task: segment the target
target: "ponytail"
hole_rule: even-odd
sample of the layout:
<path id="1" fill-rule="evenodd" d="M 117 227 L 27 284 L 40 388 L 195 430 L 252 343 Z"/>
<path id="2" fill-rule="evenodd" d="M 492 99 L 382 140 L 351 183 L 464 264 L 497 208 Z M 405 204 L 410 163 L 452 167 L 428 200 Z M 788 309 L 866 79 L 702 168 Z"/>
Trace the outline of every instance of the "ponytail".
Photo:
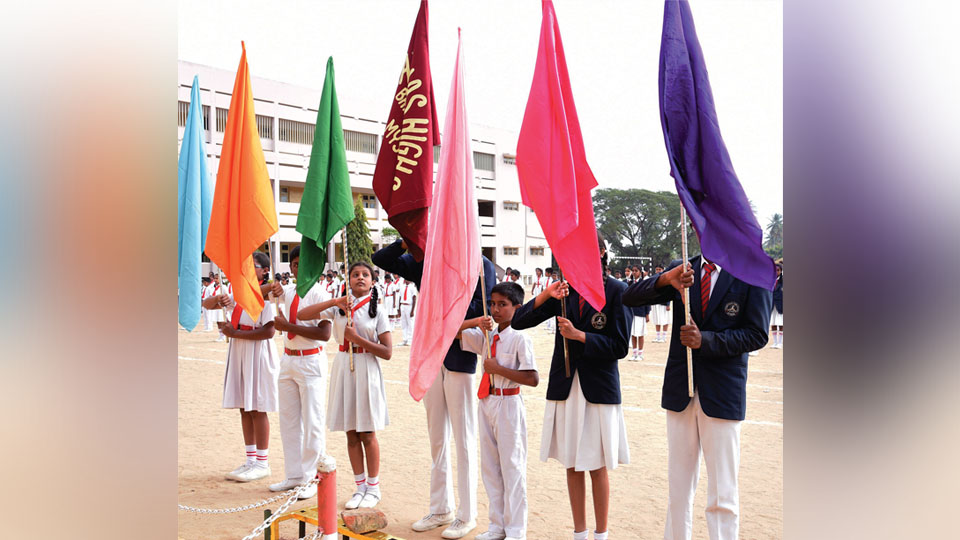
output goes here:
<path id="1" fill-rule="evenodd" d="M 377 307 L 379 295 L 378 289 L 375 283 L 371 290 L 371 299 L 369 303 L 368 313 L 371 319 L 375 319 L 377 315 Z"/>

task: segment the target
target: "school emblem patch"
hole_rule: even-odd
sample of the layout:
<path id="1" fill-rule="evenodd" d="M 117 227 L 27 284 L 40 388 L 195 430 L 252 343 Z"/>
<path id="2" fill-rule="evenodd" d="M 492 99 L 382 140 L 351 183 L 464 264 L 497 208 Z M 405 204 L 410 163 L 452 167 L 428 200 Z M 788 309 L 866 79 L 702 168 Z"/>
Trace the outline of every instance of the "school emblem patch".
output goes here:
<path id="1" fill-rule="evenodd" d="M 735 302 L 728 302 L 724 307 L 724 313 L 729 317 L 734 317 L 740 312 L 740 307 L 739 303 Z"/>
<path id="2" fill-rule="evenodd" d="M 596 329 L 602 329 L 606 326 L 607 320 L 607 316 L 601 312 L 597 312 L 592 316 L 591 321 L 592 326 Z"/>

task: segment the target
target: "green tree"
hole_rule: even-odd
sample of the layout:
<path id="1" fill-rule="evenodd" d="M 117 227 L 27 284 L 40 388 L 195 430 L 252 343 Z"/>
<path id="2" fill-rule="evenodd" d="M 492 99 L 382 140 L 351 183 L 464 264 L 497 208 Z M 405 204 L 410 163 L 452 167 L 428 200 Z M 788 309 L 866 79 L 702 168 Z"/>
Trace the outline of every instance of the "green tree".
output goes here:
<path id="1" fill-rule="evenodd" d="M 354 204 L 355 217 L 346 226 L 348 263 L 359 261 L 371 262 L 371 257 L 374 251 L 367 220 L 366 213 L 361 201 L 360 197 L 354 197 Z"/>
<path id="2" fill-rule="evenodd" d="M 387 226 L 382 229 L 381 236 L 385 243 L 394 241 L 400 237 L 399 232 L 395 228 Z"/>
<path id="3" fill-rule="evenodd" d="M 766 234 L 766 239 L 763 246 L 766 253 L 776 260 L 782 258 L 783 254 L 783 216 L 779 213 L 775 213 L 772 217 L 765 230 Z"/>
<path id="4" fill-rule="evenodd" d="M 681 253 L 680 236 L 680 202 L 676 194 L 669 191 L 655 192 L 643 189 L 598 189 L 594 196 L 594 207 L 598 228 L 609 244 L 611 251 L 620 257 L 650 257 L 654 264 L 666 264 L 671 260 L 679 258 Z M 694 231 L 688 221 L 688 254 L 699 254 L 699 244 Z"/>

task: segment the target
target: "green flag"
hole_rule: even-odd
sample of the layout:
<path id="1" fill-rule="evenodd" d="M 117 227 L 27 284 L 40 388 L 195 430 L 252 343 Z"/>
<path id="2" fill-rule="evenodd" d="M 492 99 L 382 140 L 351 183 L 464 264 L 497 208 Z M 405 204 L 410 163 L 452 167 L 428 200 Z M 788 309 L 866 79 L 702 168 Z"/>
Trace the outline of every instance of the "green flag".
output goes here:
<path id="1" fill-rule="evenodd" d="M 297 221 L 296 230 L 302 234 L 297 285 L 297 294 L 302 298 L 321 277 L 326 260 L 326 248 L 333 236 L 355 217 L 342 128 L 334 81 L 333 60 L 331 56 L 327 61 L 326 75 L 321 97 L 307 176 Z"/>

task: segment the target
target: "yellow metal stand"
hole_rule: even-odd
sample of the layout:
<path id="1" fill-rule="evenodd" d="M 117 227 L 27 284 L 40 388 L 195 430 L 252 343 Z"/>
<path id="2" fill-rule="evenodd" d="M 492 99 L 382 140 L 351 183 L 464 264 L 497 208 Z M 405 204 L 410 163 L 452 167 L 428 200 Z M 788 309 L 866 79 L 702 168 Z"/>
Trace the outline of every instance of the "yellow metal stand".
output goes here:
<path id="1" fill-rule="evenodd" d="M 269 539 L 274 540 L 279 539 L 279 524 L 284 521 L 289 520 L 295 520 L 302 523 L 318 526 L 317 506 L 314 506 L 285 513 L 276 518 L 271 524 L 269 532 Z M 353 532 L 346 528 L 342 519 L 338 517 L 338 532 L 342 538 L 351 538 L 361 540 L 402 540 L 404 539 L 379 531 L 363 534 L 358 534 Z M 301 537 L 304 533 L 301 529 Z"/>

